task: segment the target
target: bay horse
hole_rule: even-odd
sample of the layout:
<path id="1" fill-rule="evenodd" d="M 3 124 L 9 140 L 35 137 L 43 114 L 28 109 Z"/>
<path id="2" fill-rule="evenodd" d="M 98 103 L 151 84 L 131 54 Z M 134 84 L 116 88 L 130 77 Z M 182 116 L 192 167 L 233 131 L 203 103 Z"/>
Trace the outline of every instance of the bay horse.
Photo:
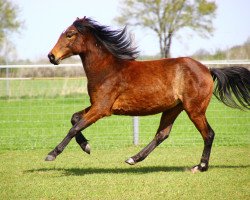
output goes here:
<path id="1" fill-rule="evenodd" d="M 87 87 L 91 105 L 83 110 L 78 112 L 74 113 L 71 119 L 72 127 L 64 139 L 46 157 L 45 161 L 53 161 L 64 149 L 73 137 L 74 137 L 84 152 L 90 153 L 90 147 L 87 140 L 81 132 L 96 121 L 106 116 L 115 115 L 144 116 L 162 113 L 159 127 L 153 140 L 144 148 L 140 152 L 126 160 L 126 163 L 133 165 L 143 160 L 161 143 L 169 136 L 172 127 L 175 120 L 180 113 L 185 110 L 187 114 L 200 133 L 204 141 L 204 147 L 200 163 L 191 169 L 192 172 L 205 171 L 208 169 L 210 153 L 215 134 L 208 122 L 205 113 L 213 93 L 221 101 L 228 106 L 241 109 L 249 109 L 250 101 L 250 71 L 242 67 L 214 68 L 210 69 L 190 57 L 171 58 L 147 61 L 137 61 L 138 52 L 136 47 L 133 47 L 131 37 L 128 36 L 126 29 L 113 30 L 108 26 L 102 25 L 90 18 L 85 17 L 81 19 L 77 18 L 60 36 L 54 47 L 48 55 L 50 62 L 55 65 L 59 65 L 60 61 L 73 55 L 79 55 L 88 80 Z"/>

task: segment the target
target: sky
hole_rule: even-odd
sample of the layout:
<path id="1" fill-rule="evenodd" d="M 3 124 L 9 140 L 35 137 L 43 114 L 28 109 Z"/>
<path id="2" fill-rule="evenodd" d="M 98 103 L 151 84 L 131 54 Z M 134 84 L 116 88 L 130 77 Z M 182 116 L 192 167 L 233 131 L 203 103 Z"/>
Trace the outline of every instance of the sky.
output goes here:
<path id="1" fill-rule="evenodd" d="M 46 58 L 48 53 L 53 47 L 61 33 L 69 26 L 70 26 L 77 17 L 81 18 L 85 16 L 93 18 L 101 24 L 108 25 L 115 28 L 123 28 L 114 22 L 114 18 L 119 16 L 119 11 L 120 0 L 30 0 L 12 0 L 12 2 L 19 6 L 20 10 L 19 15 L 19 19 L 24 21 L 24 26 L 19 34 L 14 34 L 11 39 L 15 46 L 18 59 L 25 59 L 36 60 Z M 184 30 L 179 32 L 180 38 L 173 40 L 171 51 L 172 57 L 185 56 L 189 56 L 201 48 L 214 53 L 218 49 L 223 49 L 244 43 L 250 36 L 250 11 L 249 13 L 250 4 L 250 0 L 216 0 L 218 7 L 216 17 L 214 23 L 215 30 L 212 37 L 206 38 L 202 38 L 197 35 L 190 35 Z M 158 37 L 150 30 L 136 27 L 129 27 L 129 29 L 134 35 L 136 44 L 141 52 L 140 55 L 154 55 L 159 53 Z"/>

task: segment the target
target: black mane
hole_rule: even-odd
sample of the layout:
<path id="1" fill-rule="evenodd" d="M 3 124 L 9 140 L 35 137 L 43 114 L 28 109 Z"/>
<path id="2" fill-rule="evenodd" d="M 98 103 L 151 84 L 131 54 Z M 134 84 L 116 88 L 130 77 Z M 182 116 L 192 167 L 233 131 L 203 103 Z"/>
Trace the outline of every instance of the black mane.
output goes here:
<path id="1" fill-rule="evenodd" d="M 88 29 L 94 34 L 98 41 L 102 43 L 107 49 L 110 52 L 116 57 L 125 60 L 133 60 L 137 58 L 139 51 L 137 51 L 137 47 L 133 47 L 131 37 L 128 37 L 126 26 L 124 29 L 116 30 L 111 30 L 109 26 L 100 25 L 99 23 L 89 18 L 84 17 L 83 19 L 77 19 L 73 24 L 77 29 L 79 32 L 83 33 L 86 28 Z"/>

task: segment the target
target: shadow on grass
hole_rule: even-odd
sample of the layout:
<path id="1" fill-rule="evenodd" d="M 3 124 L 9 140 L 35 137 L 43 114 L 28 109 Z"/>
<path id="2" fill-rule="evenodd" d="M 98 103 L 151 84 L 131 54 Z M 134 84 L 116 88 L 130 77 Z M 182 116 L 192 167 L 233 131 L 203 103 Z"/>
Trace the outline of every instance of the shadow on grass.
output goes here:
<path id="1" fill-rule="evenodd" d="M 157 166 L 153 167 L 140 167 L 134 168 L 136 167 L 126 168 L 79 168 L 44 168 L 29 170 L 25 171 L 26 173 L 43 172 L 58 171 L 63 172 L 64 175 L 73 175 L 80 176 L 78 175 L 97 174 L 131 174 L 144 174 L 156 172 L 162 172 L 173 171 L 171 172 L 185 171 L 186 168 L 184 167 L 168 167 Z"/>
<path id="2" fill-rule="evenodd" d="M 117 168 L 46 168 L 34 169 L 25 171 L 25 173 L 47 172 L 53 172 L 53 171 L 57 172 L 61 172 L 66 176 L 80 176 L 92 174 L 145 174 L 157 172 L 181 172 L 188 171 L 191 169 L 190 168 L 182 166 L 165 166 L 167 167 L 161 166 L 151 166 L 149 167 L 145 167 Z M 213 165 L 215 166 L 210 166 L 210 169 L 214 168 L 229 169 L 238 169 L 242 168 L 242 169 L 246 168 L 250 168 L 250 165 L 233 166 L 221 165 Z"/>

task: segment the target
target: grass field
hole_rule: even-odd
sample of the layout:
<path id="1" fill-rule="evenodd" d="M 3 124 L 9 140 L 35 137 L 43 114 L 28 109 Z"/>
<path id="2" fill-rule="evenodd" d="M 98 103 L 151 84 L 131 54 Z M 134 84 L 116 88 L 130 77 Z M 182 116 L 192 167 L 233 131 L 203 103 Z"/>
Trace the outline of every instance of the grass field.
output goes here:
<path id="1" fill-rule="evenodd" d="M 203 146 L 203 142 L 200 135 L 183 112 L 177 120 L 169 139 L 159 147 L 144 161 L 135 166 L 129 166 L 124 163 L 125 159 L 135 154 L 151 140 L 159 123 L 159 115 L 140 118 L 140 145 L 136 147 L 132 145 L 132 118 L 127 116 L 114 116 L 101 120 L 86 130 L 84 134 L 90 141 L 92 152 L 90 156 L 83 153 L 73 140 L 62 154 L 53 162 L 44 162 L 43 160 L 46 155 L 65 135 L 71 126 L 70 119 L 73 113 L 89 105 L 88 96 L 82 94 L 85 90 L 86 82 L 73 79 L 63 80 L 42 80 L 11 81 L 10 96 L 6 98 L 5 81 L 0 82 L 0 140 L 0 199 L 7 199 L 192 199 L 196 198 L 203 199 L 250 199 L 250 145 L 250 113 L 228 108 L 213 98 L 207 113 L 208 119 L 216 134 L 210 162 L 211 166 L 207 173 L 192 174 L 184 170 L 199 162 Z"/>
<path id="2" fill-rule="evenodd" d="M 195 147 L 182 147 L 160 148 L 156 149 L 145 161 L 134 166 L 129 166 L 124 163 L 124 159 L 136 152 L 141 148 L 135 147 L 106 150 L 95 150 L 92 155 L 83 154 L 80 150 L 74 151 L 66 151 L 53 162 L 44 162 L 43 158 L 46 154 L 48 149 L 44 150 L 12 151 L 1 151 L 0 163 L 0 193 L 1 199 L 90 199 L 97 200 L 102 199 L 106 200 L 123 199 L 143 200 L 188 199 L 210 199 L 245 200 L 250 198 L 250 172 L 249 149 L 245 147 L 214 147 L 211 159 L 211 166 L 208 172 L 203 173 L 193 174 L 185 170 L 199 161 L 201 148 Z"/>

